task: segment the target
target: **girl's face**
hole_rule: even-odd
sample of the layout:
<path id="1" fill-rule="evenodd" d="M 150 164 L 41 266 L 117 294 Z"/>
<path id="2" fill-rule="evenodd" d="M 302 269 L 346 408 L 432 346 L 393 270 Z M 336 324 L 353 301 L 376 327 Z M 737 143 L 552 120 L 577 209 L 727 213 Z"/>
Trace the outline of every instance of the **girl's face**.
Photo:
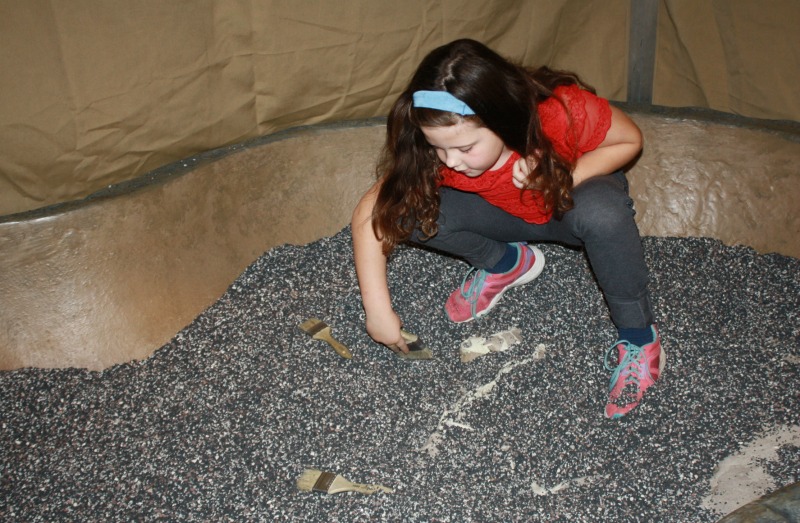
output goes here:
<path id="1" fill-rule="evenodd" d="M 499 168 L 507 161 L 512 152 L 496 134 L 487 128 L 477 126 L 474 122 L 464 121 L 455 125 L 438 127 L 422 127 L 421 129 L 429 144 L 435 149 L 440 161 L 450 168 L 470 177 L 477 177 L 487 171 Z"/>

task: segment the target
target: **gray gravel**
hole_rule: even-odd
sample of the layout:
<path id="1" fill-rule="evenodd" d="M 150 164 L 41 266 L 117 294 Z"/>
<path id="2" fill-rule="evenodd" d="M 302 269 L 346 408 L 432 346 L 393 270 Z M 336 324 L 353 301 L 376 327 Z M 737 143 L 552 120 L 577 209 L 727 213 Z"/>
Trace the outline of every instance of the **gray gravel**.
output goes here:
<path id="1" fill-rule="evenodd" d="M 652 291 L 668 357 L 666 373 L 636 412 L 621 421 L 602 417 L 608 377 L 601 360 L 615 333 L 582 252 L 553 245 L 541 245 L 549 263 L 536 283 L 510 291 L 494 312 L 478 323 L 455 325 L 447 321 L 441 305 L 467 269 L 465 263 L 415 248 L 400 248 L 389 266 L 396 307 L 410 330 L 421 336 L 436 353 L 435 361 L 406 363 L 367 338 L 351 256 L 349 228 L 334 236 L 307 245 L 275 247 L 251 265 L 218 301 L 149 359 L 102 371 L 29 369 L 0 373 L 0 516 L 7 521 L 493 521 L 712 522 L 721 515 L 702 507 L 716 464 L 774 426 L 800 426 L 798 363 L 800 359 L 800 260 L 780 255 L 761 255 L 746 247 L 728 247 L 712 239 L 644 238 L 652 276 Z M 353 493 L 326 495 L 298 492 L 294 482 L 307 466 L 333 471 L 355 481 L 393 486 L 395 494 L 366 496 Z M 517 325 L 526 339 L 508 351 L 463 364 L 458 359 L 459 342 L 472 335 L 486 335 Z M 312 315 L 325 320 L 355 357 L 343 360 L 325 344 L 311 339 L 296 326 Z M 800 452 L 788 445 L 765 468 L 779 487 L 800 481 Z M 545 344 L 545 358 L 532 357 L 538 344 Z"/>

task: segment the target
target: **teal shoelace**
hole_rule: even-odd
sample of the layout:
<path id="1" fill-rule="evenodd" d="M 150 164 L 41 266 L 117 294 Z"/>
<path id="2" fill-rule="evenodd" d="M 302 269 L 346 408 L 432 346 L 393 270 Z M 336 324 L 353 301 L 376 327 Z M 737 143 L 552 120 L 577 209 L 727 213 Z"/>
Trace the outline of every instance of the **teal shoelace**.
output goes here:
<path id="1" fill-rule="evenodd" d="M 645 361 L 643 365 L 640 361 L 646 359 L 644 349 L 625 340 L 620 340 L 612 345 L 606 352 L 604 359 L 604 366 L 606 370 L 613 371 L 610 382 L 609 390 L 613 389 L 619 378 L 623 376 L 625 385 L 633 383 L 637 388 L 642 380 L 646 377 L 644 373 L 650 373 Z M 624 345 L 626 352 L 625 356 L 619 363 L 617 367 L 613 368 L 609 363 L 609 357 L 612 351 L 620 344 Z"/>
<path id="2" fill-rule="evenodd" d="M 471 314 L 474 319 L 478 319 L 477 312 L 477 303 L 484 285 L 488 273 L 482 269 L 477 269 L 473 267 L 467 272 L 462 281 L 461 288 L 461 296 L 470 304 L 471 310 Z M 475 274 L 474 278 L 468 282 L 469 278 L 474 272 Z"/>

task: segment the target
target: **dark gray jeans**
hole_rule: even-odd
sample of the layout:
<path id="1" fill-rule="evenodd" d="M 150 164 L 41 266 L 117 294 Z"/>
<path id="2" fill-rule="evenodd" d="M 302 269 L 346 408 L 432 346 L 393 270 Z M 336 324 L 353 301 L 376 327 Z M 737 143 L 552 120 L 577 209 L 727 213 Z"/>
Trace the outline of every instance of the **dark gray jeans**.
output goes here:
<path id="1" fill-rule="evenodd" d="M 445 188 L 441 189 L 440 214 L 438 220 L 439 232 L 431 239 L 421 240 L 419 231 L 414 232 L 411 241 L 464 259 L 477 268 L 488 268 L 498 262 L 504 253 L 506 243 L 518 241 L 539 242 L 553 242 L 583 247 L 608 305 L 611 317 L 618 328 L 643 328 L 655 322 L 647 288 L 648 276 L 638 229 L 634 220 L 633 202 L 628 195 L 628 183 L 622 171 L 610 175 L 593 177 L 573 190 L 574 207 L 559 220 L 553 219 L 544 225 L 530 224 L 490 204 L 478 195 Z"/>

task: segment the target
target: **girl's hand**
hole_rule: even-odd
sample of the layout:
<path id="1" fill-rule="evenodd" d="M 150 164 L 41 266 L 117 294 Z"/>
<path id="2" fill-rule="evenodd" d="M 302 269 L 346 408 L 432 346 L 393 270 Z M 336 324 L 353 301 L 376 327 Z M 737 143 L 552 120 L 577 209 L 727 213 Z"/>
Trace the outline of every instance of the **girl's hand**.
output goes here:
<path id="1" fill-rule="evenodd" d="M 512 173 L 512 181 L 515 187 L 522 189 L 526 188 L 528 184 L 528 178 L 533 168 L 534 170 L 539 163 L 533 158 L 528 159 L 524 158 L 520 158 L 514 163 Z M 529 160 L 533 165 L 532 167 L 529 163 Z"/>
<path id="2" fill-rule="evenodd" d="M 368 334 L 377 342 L 387 346 L 396 353 L 408 353 L 409 349 L 400 331 L 402 324 L 398 315 L 392 310 L 388 312 L 376 315 L 374 314 L 367 316 L 366 327 Z"/>

